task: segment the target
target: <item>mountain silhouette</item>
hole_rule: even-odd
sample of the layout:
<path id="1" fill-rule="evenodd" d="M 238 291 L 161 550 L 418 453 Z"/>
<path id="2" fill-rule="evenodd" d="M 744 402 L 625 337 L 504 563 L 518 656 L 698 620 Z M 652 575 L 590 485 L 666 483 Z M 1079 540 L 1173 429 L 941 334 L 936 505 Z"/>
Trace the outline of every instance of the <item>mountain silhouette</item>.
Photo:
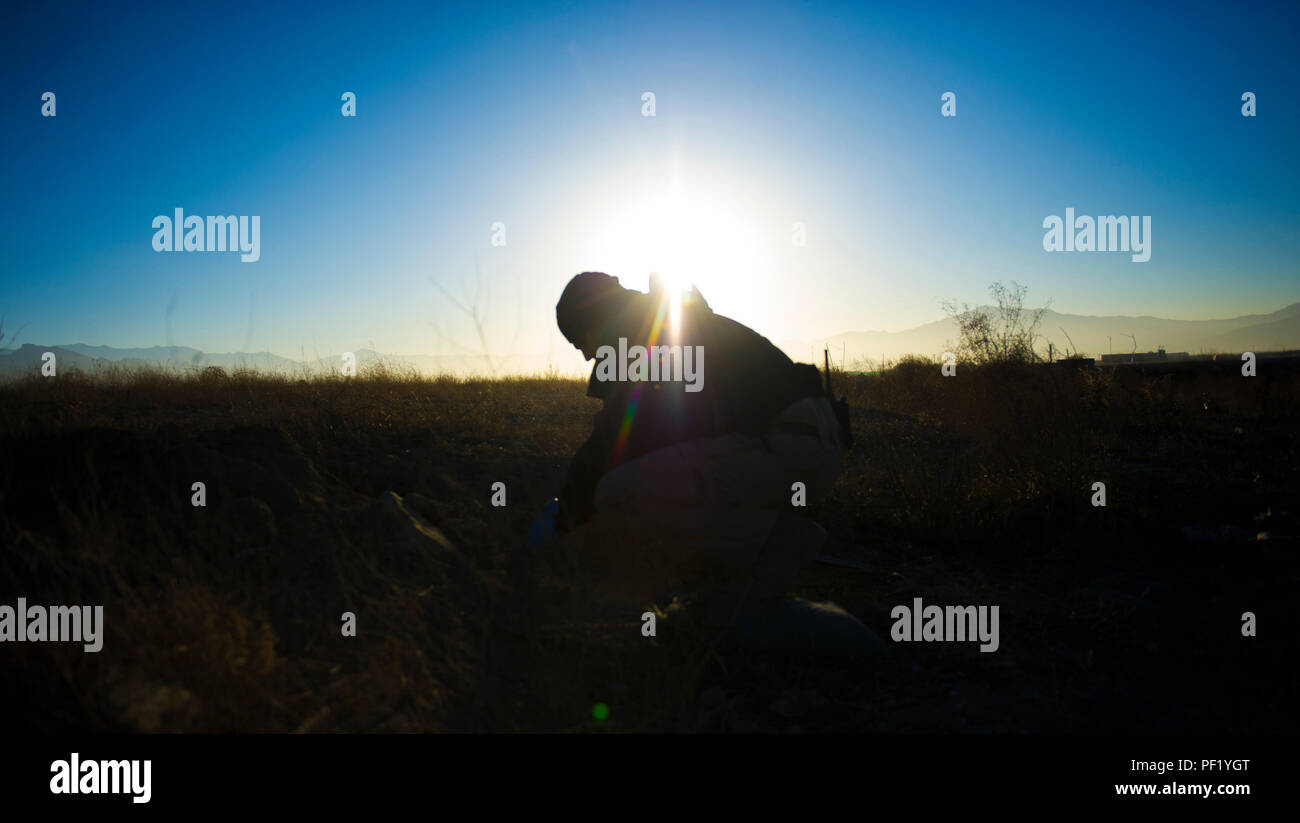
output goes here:
<path id="1" fill-rule="evenodd" d="M 1158 348 L 1193 353 L 1264 351 L 1300 348 L 1300 301 L 1277 311 L 1225 319 L 1183 320 L 1143 316 L 1090 316 L 1044 311 L 1040 328 L 1043 348 L 1050 341 L 1056 351 L 1096 356 L 1103 354 L 1152 351 Z M 266 351 L 214 353 L 184 346 L 126 348 L 78 343 L 49 346 L 25 344 L 19 348 L 0 352 L 0 376 L 40 371 L 44 351 L 54 351 L 59 371 L 70 368 L 92 371 L 114 364 L 127 368 L 143 366 L 194 371 L 214 365 L 229 371 L 248 369 L 277 373 L 312 374 L 335 372 L 341 368 L 341 353 L 306 360 L 289 358 Z M 946 318 L 898 332 L 874 331 L 846 332 L 818 339 L 785 341 L 777 344 L 797 361 L 820 363 L 822 347 L 828 345 L 834 358 L 843 358 L 847 367 L 910 355 L 936 356 L 955 348 L 958 338 L 956 323 Z M 358 370 L 379 363 L 399 368 L 412 368 L 423 374 L 486 374 L 489 370 L 482 355 L 392 355 L 359 348 L 354 353 Z M 545 372 L 552 363 L 543 355 L 492 355 L 492 364 L 496 374 Z"/>

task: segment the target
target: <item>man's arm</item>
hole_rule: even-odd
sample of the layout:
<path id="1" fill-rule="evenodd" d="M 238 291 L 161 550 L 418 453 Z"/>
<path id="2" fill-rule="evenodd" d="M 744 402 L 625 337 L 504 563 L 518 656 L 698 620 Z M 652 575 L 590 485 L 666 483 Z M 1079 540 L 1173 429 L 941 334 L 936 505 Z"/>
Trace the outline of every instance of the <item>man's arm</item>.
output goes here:
<path id="1" fill-rule="evenodd" d="M 596 484 L 608 469 L 617 432 L 618 416 L 611 414 L 611 409 L 617 405 L 607 400 L 604 407 L 594 418 L 593 432 L 578 450 L 568 468 L 565 482 L 559 496 L 559 512 L 557 516 L 557 526 L 560 531 L 569 531 L 594 516 L 594 493 Z"/>

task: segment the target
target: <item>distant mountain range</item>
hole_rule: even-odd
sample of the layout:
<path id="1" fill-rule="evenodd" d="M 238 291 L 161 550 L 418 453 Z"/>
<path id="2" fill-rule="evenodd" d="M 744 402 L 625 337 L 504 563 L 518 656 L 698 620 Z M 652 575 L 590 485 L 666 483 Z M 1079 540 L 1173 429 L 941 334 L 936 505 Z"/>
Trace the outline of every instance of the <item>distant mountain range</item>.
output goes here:
<path id="1" fill-rule="evenodd" d="M 1175 320 L 1144 316 L 1086 316 L 1044 311 L 1039 330 L 1044 337 L 1043 346 L 1050 340 L 1056 351 L 1095 356 L 1103 354 L 1154 351 L 1163 346 L 1169 352 L 1207 353 L 1280 350 L 1300 348 L 1300 302 L 1272 313 L 1215 320 Z M 956 324 L 947 318 L 899 332 L 869 331 L 841 333 L 824 339 L 781 342 L 780 347 L 797 360 L 819 359 L 823 344 L 829 346 L 834 360 L 843 356 L 847 367 L 865 361 L 895 360 L 907 354 L 934 356 L 952 349 L 958 339 Z"/>
<path id="2" fill-rule="evenodd" d="M 1300 302 L 1272 313 L 1215 320 L 1175 320 L 1144 316 L 1083 316 L 1044 311 L 1039 332 L 1061 352 L 1076 352 L 1090 356 L 1165 348 L 1169 352 L 1185 351 L 1191 353 L 1262 351 L 1300 348 Z M 192 371 L 215 365 L 229 371 L 244 368 L 270 372 L 317 374 L 341 370 L 341 356 L 298 361 L 268 352 L 211 353 L 184 346 L 158 346 L 147 348 L 120 348 L 74 344 L 52 346 L 26 345 L 0 353 L 0 376 L 39 371 L 45 351 L 54 352 L 59 370 L 75 368 L 90 372 L 111 364 L 129 368 L 146 366 Z M 819 362 L 823 344 L 850 368 L 912 354 L 935 356 L 953 348 L 958 340 L 955 323 L 947 318 L 899 332 L 870 331 L 848 332 L 821 339 L 784 341 L 777 344 L 797 361 Z M 388 355 L 365 349 L 354 352 L 359 370 L 380 362 L 401 368 L 411 367 L 424 374 L 489 374 L 486 358 L 472 355 Z M 549 367 L 546 359 L 535 355 L 493 356 L 492 373 L 541 373 Z"/>
<path id="3" fill-rule="evenodd" d="M 19 348 L 0 354 L 0 375 L 13 375 L 40 370 L 45 352 L 54 352 L 58 370 L 75 369 L 90 372 L 112 365 L 125 368 L 150 367 L 181 371 L 201 370 L 210 367 L 219 367 L 229 372 L 241 369 L 290 374 L 319 374 L 341 371 L 342 355 L 308 360 L 295 360 L 268 352 L 211 353 L 185 346 L 158 346 L 146 348 L 121 348 L 75 344 L 48 346 L 25 344 Z M 362 370 L 379 362 L 399 368 L 411 367 L 424 374 L 452 373 L 456 374 L 485 373 L 489 371 L 483 356 L 454 355 L 446 356 L 415 355 L 411 356 L 381 354 L 368 349 L 354 351 L 357 369 Z M 492 364 L 496 373 L 545 370 L 546 364 L 528 366 L 521 362 L 521 357 L 494 358 Z"/>

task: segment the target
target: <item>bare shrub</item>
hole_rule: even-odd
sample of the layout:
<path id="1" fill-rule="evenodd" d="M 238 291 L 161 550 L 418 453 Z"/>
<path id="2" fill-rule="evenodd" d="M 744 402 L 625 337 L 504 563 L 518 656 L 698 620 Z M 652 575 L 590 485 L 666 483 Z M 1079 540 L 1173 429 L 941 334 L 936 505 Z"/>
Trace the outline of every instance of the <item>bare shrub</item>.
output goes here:
<path id="1" fill-rule="evenodd" d="M 1031 310 L 1025 307 L 1026 287 L 1012 281 L 1009 286 L 998 281 L 989 286 L 989 292 L 996 305 L 992 307 L 973 307 L 964 303 L 959 308 L 955 300 L 945 300 L 941 304 L 946 314 L 956 322 L 959 333 L 957 356 L 965 362 L 977 364 L 1021 364 L 1038 362 L 1041 358 L 1034 348 L 1041 335 L 1037 332 L 1046 306 Z"/>

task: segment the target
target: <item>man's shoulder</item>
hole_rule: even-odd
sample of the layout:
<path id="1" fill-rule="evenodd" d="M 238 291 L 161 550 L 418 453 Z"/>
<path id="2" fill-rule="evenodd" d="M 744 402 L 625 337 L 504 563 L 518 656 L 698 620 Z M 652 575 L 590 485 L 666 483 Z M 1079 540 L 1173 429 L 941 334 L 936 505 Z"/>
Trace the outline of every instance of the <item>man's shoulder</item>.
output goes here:
<path id="1" fill-rule="evenodd" d="M 742 354 L 752 357 L 757 357 L 770 365 L 773 361 L 782 364 L 794 364 L 790 357 L 766 337 L 753 329 L 731 318 L 710 311 L 701 321 L 701 337 L 709 344 L 722 348 L 732 354 Z"/>

